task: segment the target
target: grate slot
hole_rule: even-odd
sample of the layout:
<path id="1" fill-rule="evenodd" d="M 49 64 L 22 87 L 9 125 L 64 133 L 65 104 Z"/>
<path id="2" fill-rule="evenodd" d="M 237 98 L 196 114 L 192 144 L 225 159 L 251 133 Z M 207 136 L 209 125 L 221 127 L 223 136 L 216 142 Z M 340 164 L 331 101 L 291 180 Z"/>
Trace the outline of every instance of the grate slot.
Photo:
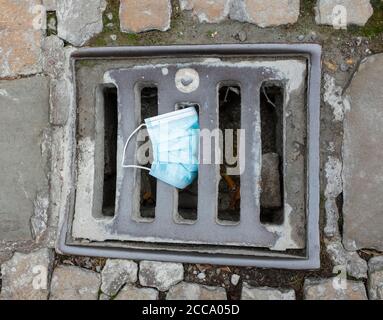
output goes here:
<path id="1" fill-rule="evenodd" d="M 190 186 L 189 186 L 183 190 L 177 190 L 177 194 L 178 196 L 177 200 L 178 206 L 177 212 L 175 218 L 175 222 L 180 223 L 192 224 L 196 221 L 198 217 L 198 213 L 197 209 L 198 205 L 198 175 Z M 175 109 L 178 110 L 183 109 L 189 107 L 194 107 L 198 115 L 200 107 L 198 103 L 188 102 L 181 102 L 177 103 Z"/>
<path id="2" fill-rule="evenodd" d="M 149 174 L 149 172 L 145 170 L 141 170 L 140 175 L 140 217 L 148 219 L 155 219 L 156 192 L 157 180 Z M 144 119 L 158 115 L 158 90 L 156 86 L 150 86 L 140 85 L 138 90 L 140 91 L 140 96 L 141 124 Z M 138 148 L 137 152 L 138 164 L 142 166 L 150 167 L 153 157 L 153 152 L 151 143 L 146 129 L 143 129 L 138 132 Z"/>
<path id="3" fill-rule="evenodd" d="M 240 185 L 241 177 L 238 158 L 239 154 L 238 152 L 240 135 L 238 131 L 241 127 L 241 93 L 239 85 L 224 85 L 219 88 L 219 128 L 222 133 L 221 138 L 222 138 L 221 145 L 222 163 L 220 166 L 220 180 L 218 188 L 218 221 L 222 223 L 238 223 L 240 220 Z"/>
<path id="4" fill-rule="evenodd" d="M 115 212 L 116 190 L 116 167 L 117 161 L 116 157 L 117 153 L 117 133 L 118 123 L 117 100 L 117 89 L 114 87 L 102 87 L 103 101 L 104 135 L 104 156 L 103 191 L 102 212 L 103 216 L 114 216 Z"/>
<path id="5" fill-rule="evenodd" d="M 261 89 L 261 103 L 260 107 L 261 111 L 261 129 L 262 151 L 262 169 L 261 174 L 262 178 L 261 187 L 261 196 L 260 201 L 261 209 L 260 218 L 262 223 L 282 224 L 284 219 L 283 210 L 284 178 L 283 165 L 284 161 L 283 156 L 283 99 L 284 95 L 282 86 L 273 83 L 263 83 Z"/>

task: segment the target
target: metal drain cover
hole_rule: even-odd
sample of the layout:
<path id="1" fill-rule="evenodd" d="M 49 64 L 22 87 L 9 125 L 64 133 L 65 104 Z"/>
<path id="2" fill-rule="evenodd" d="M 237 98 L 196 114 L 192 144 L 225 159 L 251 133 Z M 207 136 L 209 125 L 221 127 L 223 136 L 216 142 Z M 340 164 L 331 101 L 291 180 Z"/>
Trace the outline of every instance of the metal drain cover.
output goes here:
<path id="1" fill-rule="evenodd" d="M 319 144 L 320 62 L 321 48 L 316 45 L 271 45 L 241 45 L 133 47 L 82 49 L 71 54 L 71 64 L 77 92 L 76 107 L 77 122 L 76 147 L 73 151 L 75 175 L 71 196 L 72 204 L 66 212 L 60 232 L 58 251 L 63 253 L 134 259 L 224 264 L 300 269 L 319 268 Z M 240 127 L 245 133 L 241 143 L 241 155 L 239 218 L 235 221 L 224 219 L 219 215 L 219 184 L 221 180 L 221 165 L 215 161 L 199 164 L 198 180 L 196 184 L 197 202 L 194 218 L 186 218 L 179 213 L 179 191 L 163 182 L 156 181 L 153 215 L 145 216 L 140 205 L 142 178 L 139 169 L 125 170 L 119 166 L 125 141 L 141 122 L 143 106 L 139 92 L 143 87 L 156 87 L 159 115 L 173 111 L 179 106 L 190 105 L 198 106 L 200 129 L 211 134 L 212 147 L 217 143 L 214 134 L 220 127 L 219 89 L 225 86 L 240 87 Z M 278 223 L 262 221 L 260 200 L 261 188 L 262 154 L 261 96 L 265 85 L 276 85 L 283 89 L 280 111 L 280 147 L 283 188 L 281 209 L 282 217 Z M 108 144 L 106 140 L 108 130 L 108 98 L 104 93 L 106 88 L 115 88 L 116 98 L 115 158 L 112 163 L 116 162 L 113 199 L 113 211 L 109 216 L 103 213 L 106 185 L 105 175 Z M 136 163 L 138 143 L 135 136 L 127 149 L 127 162 Z M 206 149 L 200 144 L 200 160 L 205 158 Z"/>

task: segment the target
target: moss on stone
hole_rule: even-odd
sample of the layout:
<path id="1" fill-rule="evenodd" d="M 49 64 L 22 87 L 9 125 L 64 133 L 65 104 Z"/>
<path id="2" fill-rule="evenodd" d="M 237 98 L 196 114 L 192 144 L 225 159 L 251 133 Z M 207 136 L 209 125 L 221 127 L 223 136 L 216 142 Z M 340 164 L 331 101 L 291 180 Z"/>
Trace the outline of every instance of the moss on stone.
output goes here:
<path id="1" fill-rule="evenodd" d="M 371 4 L 373 5 L 374 9 L 374 13 L 365 26 L 361 28 L 361 33 L 365 36 L 371 38 L 378 37 L 379 35 L 383 35 L 383 1 L 379 0 L 371 0 Z"/>
<path id="2" fill-rule="evenodd" d="M 358 36 L 370 38 L 369 48 L 374 52 L 383 52 L 383 42 L 381 38 L 383 34 L 383 3 L 379 0 L 371 0 L 374 7 L 374 14 L 364 27 L 351 26 L 346 30 L 336 30 L 331 26 L 317 25 L 315 21 L 315 7 L 317 0 L 309 0 L 301 1 L 300 16 L 296 24 L 263 29 L 251 24 L 228 20 L 218 24 L 212 24 L 200 23 L 190 17 L 190 13 L 181 11 L 178 0 L 172 0 L 172 14 L 170 30 L 165 32 L 155 30 L 139 33 L 125 33 L 120 31 L 119 10 L 120 0 L 107 0 L 107 7 L 103 16 L 104 30 L 88 42 L 88 46 L 98 47 L 109 46 L 126 46 L 141 45 L 146 46 L 194 43 L 225 43 L 236 42 L 232 33 L 239 29 L 244 30 L 249 33 L 257 33 L 256 37 L 248 36 L 248 43 L 253 39 L 262 39 L 273 38 L 277 42 L 298 42 L 297 36 L 306 35 L 306 41 L 313 42 L 319 42 L 323 45 L 331 47 L 338 38 L 343 43 L 349 41 Z M 310 40 L 310 35 L 314 31 L 318 36 L 318 40 Z M 107 18 L 109 13 L 114 14 L 112 19 Z M 111 35 L 115 35 L 116 39 L 112 39 Z"/>

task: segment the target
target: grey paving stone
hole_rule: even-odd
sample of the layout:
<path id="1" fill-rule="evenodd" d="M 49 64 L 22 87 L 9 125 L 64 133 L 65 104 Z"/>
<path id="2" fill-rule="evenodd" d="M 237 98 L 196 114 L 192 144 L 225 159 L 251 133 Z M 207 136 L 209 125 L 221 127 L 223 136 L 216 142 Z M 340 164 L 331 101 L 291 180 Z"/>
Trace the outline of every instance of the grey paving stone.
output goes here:
<path id="1" fill-rule="evenodd" d="M 156 289 L 150 288 L 138 288 L 131 285 L 127 285 L 123 287 L 114 300 L 157 300 L 159 295 L 159 293 Z"/>
<path id="2" fill-rule="evenodd" d="M 304 299 L 307 300 L 367 300 L 366 290 L 363 282 L 359 281 L 348 280 L 344 279 L 344 284 L 338 282 L 338 279 L 336 279 L 334 284 L 334 278 L 330 278 L 328 279 L 306 279 L 304 285 Z"/>
<path id="3" fill-rule="evenodd" d="M 357 25 L 362 26 L 366 23 L 373 13 L 373 8 L 369 0 L 318 0 L 315 10 L 316 12 L 316 22 L 319 24 L 333 25 L 335 22 L 335 26 L 342 25 Z"/>
<path id="4" fill-rule="evenodd" d="M 116 295 L 123 285 L 127 283 L 133 283 L 137 281 L 137 275 L 138 267 L 136 263 L 132 261 L 128 260 L 112 259 L 108 259 L 101 273 L 102 282 L 101 288 L 102 292 L 110 296 Z"/>
<path id="5" fill-rule="evenodd" d="M 140 261 L 139 276 L 139 281 L 142 286 L 154 287 L 161 291 L 166 291 L 172 286 L 183 280 L 184 276 L 184 272 L 183 265 L 179 263 L 170 263 L 151 261 Z"/>
<path id="6" fill-rule="evenodd" d="M 362 248 L 372 248 L 383 251 L 383 213 L 380 202 L 383 189 L 383 168 L 382 164 L 383 150 L 380 146 L 383 136 L 382 128 L 383 124 L 383 92 L 381 86 L 383 82 L 383 53 L 369 57 L 362 62 L 347 91 L 350 102 L 349 110 L 345 114 L 344 128 L 343 163 L 344 200 L 343 213 L 344 222 L 343 235 L 343 241 L 347 250 L 356 250 Z"/>
<path id="7" fill-rule="evenodd" d="M 45 248 L 26 254 L 16 252 L 10 260 L 1 265 L 2 281 L 2 286 L 0 296 L 0 300 L 45 300 L 48 298 L 49 288 L 49 277 L 54 258 L 53 251 Z"/>
<path id="8" fill-rule="evenodd" d="M 46 143 L 47 136 L 46 131 L 49 124 L 49 92 L 48 79 L 42 75 L 23 79 L 7 81 L 0 81 L 0 151 L 0 175 L 1 179 L 0 190 L 0 240 L 13 241 L 31 240 L 30 218 L 35 212 L 45 206 L 38 193 L 48 189 L 48 182 L 46 173 L 48 169 L 47 159 L 49 147 Z"/>
<path id="9" fill-rule="evenodd" d="M 295 300 L 295 291 L 292 289 L 279 289 L 268 287 L 253 287 L 244 281 L 241 294 L 241 300 Z"/>
<path id="10" fill-rule="evenodd" d="M 193 283 L 182 282 L 170 288 L 165 299 L 170 300 L 226 300 L 227 298 L 226 292 L 224 288 L 211 286 L 201 285 Z"/>
<path id="11" fill-rule="evenodd" d="M 368 265 L 369 271 L 368 286 L 369 298 L 372 300 L 383 300 L 383 294 L 382 296 L 383 290 L 383 256 L 378 256 L 370 259 Z"/>
<path id="12" fill-rule="evenodd" d="M 57 2 L 57 26 L 58 36 L 76 46 L 81 46 L 92 37 L 102 31 L 103 27 L 102 14 L 106 8 L 106 4 L 105 0 L 82 1 L 83 0 L 62 0 Z"/>
<path id="13" fill-rule="evenodd" d="M 50 300 L 97 300 L 101 283 L 100 275 L 98 273 L 85 269 L 73 266 L 59 266 L 55 268 L 52 276 L 50 298 Z"/>
<path id="14" fill-rule="evenodd" d="M 300 10 L 300 0 L 233 0 L 230 9 L 230 18 L 238 21 L 253 23 L 263 28 L 266 27 L 276 26 L 286 24 L 292 24 L 298 21 Z"/>

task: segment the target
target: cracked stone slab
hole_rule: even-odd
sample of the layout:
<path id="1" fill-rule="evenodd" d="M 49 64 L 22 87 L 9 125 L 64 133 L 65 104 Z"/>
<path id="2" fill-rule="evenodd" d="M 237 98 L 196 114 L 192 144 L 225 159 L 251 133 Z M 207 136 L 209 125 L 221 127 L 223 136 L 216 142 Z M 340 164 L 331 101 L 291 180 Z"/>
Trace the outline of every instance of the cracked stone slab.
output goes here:
<path id="1" fill-rule="evenodd" d="M 332 241 L 326 244 L 326 250 L 335 266 L 346 266 L 346 270 L 349 275 L 355 278 L 359 279 L 363 278 L 367 278 L 367 262 L 358 255 L 358 253 L 345 250 L 341 242 L 342 241 Z"/>
<path id="2" fill-rule="evenodd" d="M 267 0 L 269 1 L 261 0 L 233 0 L 229 18 L 243 22 L 247 22 L 255 24 L 262 28 L 287 24 L 293 24 L 297 22 L 300 12 L 300 0 Z"/>
<path id="3" fill-rule="evenodd" d="M 368 286 L 369 298 L 372 300 L 383 300 L 383 294 L 382 296 L 383 290 L 383 256 L 378 256 L 370 259 L 368 264 L 369 272 Z"/>
<path id="4" fill-rule="evenodd" d="M 138 288 L 131 285 L 125 285 L 121 290 L 115 298 L 114 300 L 158 300 L 159 296 L 159 292 L 155 289 L 151 288 Z"/>
<path id="5" fill-rule="evenodd" d="M 352 251 L 363 248 L 371 248 L 381 251 L 383 250 L 383 212 L 381 208 L 380 201 L 383 188 L 383 168 L 381 162 L 383 155 L 383 148 L 378 147 L 383 138 L 383 122 L 383 92 L 380 87 L 383 82 L 383 54 L 371 56 L 361 63 L 359 68 L 346 92 L 350 101 L 350 108 L 345 115 L 344 125 L 343 158 L 343 181 L 344 197 L 343 216 L 344 220 L 343 233 L 343 242 L 346 249 Z"/>
<path id="6" fill-rule="evenodd" d="M 58 37 L 67 41 L 76 46 L 82 46 L 95 35 L 101 32 L 103 28 L 103 24 L 102 15 L 106 8 L 106 4 L 105 0 L 82 1 L 83 0 L 63 0 L 56 3 L 57 7 L 56 11 L 57 19 L 57 27 Z"/>
<path id="7" fill-rule="evenodd" d="M 168 263 L 152 261 L 141 261 L 139 271 L 139 281 L 142 286 L 154 287 L 161 291 L 167 291 L 172 286 L 180 282 L 184 279 L 184 272 L 183 265 L 179 263 Z"/>
<path id="8" fill-rule="evenodd" d="M 201 285 L 193 283 L 182 282 L 170 288 L 166 296 L 166 300 L 226 300 L 227 298 L 226 292 L 224 288 L 211 286 Z"/>
<path id="9" fill-rule="evenodd" d="M 42 43 L 42 51 L 43 49 L 42 62 L 43 70 L 53 78 L 60 78 L 64 71 L 65 62 L 66 60 L 64 48 L 64 42 L 58 36 L 52 35 L 45 38 Z"/>
<path id="10" fill-rule="evenodd" d="M 43 76 L 36 76 L 23 79 L 5 81 L 0 81 L 0 148 L 7 151 L 0 153 L 0 175 L 1 179 L 0 192 L 0 240 L 11 241 L 20 241 L 33 240 L 30 223 L 35 227 L 35 235 L 40 236 L 46 224 L 48 200 L 46 192 L 48 188 L 47 171 L 48 173 L 49 135 L 46 129 L 49 125 L 49 87 L 48 78 Z"/>
<path id="11" fill-rule="evenodd" d="M 350 280 L 342 279 L 343 284 L 338 282 L 337 278 L 330 278 L 328 279 L 306 279 L 304 283 L 304 299 L 307 300 L 367 300 L 366 290 L 363 282 Z"/>
<path id="12" fill-rule="evenodd" d="M 373 8 L 369 0 L 318 0 L 315 9 L 315 19 L 317 24 L 332 25 L 337 28 L 341 27 L 345 27 L 348 25 L 355 25 L 364 26 L 373 13 Z"/>
<path id="13" fill-rule="evenodd" d="M 138 267 L 136 263 L 132 261 L 128 260 L 108 259 L 101 273 L 102 281 L 101 289 L 103 293 L 107 294 L 108 296 L 112 296 L 116 295 L 123 285 L 127 283 L 133 283 L 137 281 L 137 275 Z"/>
<path id="14" fill-rule="evenodd" d="M 254 287 L 245 282 L 243 284 L 241 295 L 241 300 L 296 300 L 295 291 L 292 289 L 279 289 L 268 287 Z"/>
<path id="15" fill-rule="evenodd" d="M 336 79 L 328 74 L 324 74 L 324 83 L 323 87 L 324 89 L 323 98 L 324 102 L 332 108 L 334 119 L 335 122 L 339 122 L 343 121 L 344 117 L 344 113 L 349 109 L 349 102 L 347 98 L 343 97 L 342 93 L 344 89 L 336 84 Z"/>
<path id="16" fill-rule="evenodd" d="M 45 248 L 28 254 L 19 253 L 15 253 L 10 260 L 1 265 L 2 281 L 2 286 L 0 296 L 0 300 L 45 300 L 48 298 L 49 288 L 49 276 L 52 266 L 54 258 L 53 251 Z"/>
<path id="17" fill-rule="evenodd" d="M 45 17 L 45 11 L 41 5 L 41 1 L 37 0 L 20 0 L 16 1 L 2 0 L 0 4 L 1 7 L 0 14 L 0 77 L 13 77 L 17 75 L 28 75 L 41 72 L 40 55 L 41 57 L 41 43 L 43 35 L 43 21 Z"/>
<path id="18" fill-rule="evenodd" d="M 155 1 L 149 0 L 121 0 L 120 3 L 119 13 L 120 21 L 120 27 L 122 32 L 131 32 L 136 33 L 153 30 L 167 31 L 170 27 L 170 23 L 172 11 L 171 0 L 159 0 Z"/>
<path id="19" fill-rule="evenodd" d="M 191 11 L 193 16 L 198 18 L 199 22 L 216 23 L 220 22 L 227 18 L 230 8 L 231 4 L 231 0 L 179 0 L 181 10 Z"/>
<path id="20" fill-rule="evenodd" d="M 50 300 L 97 300 L 101 283 L 101 279 L 98 273 L 85 269 L 73 266 L 59 266 L 55 268 L 52 276 L 51 285 Z"/>

